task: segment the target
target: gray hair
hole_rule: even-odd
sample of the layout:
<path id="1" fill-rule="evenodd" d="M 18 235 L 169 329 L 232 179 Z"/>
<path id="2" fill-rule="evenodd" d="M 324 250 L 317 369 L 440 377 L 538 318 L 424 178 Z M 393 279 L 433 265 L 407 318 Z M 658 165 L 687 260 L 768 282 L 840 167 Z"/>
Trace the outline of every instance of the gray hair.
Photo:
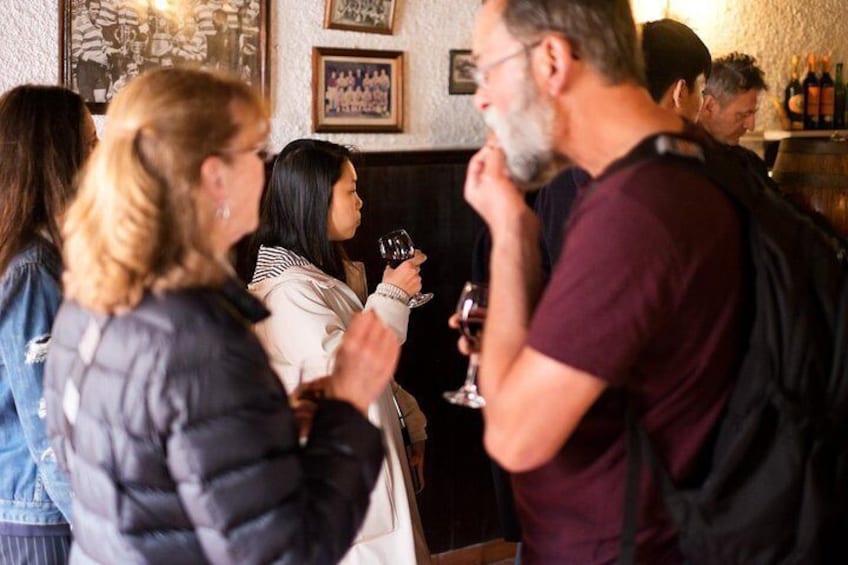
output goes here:
<path id="1" fill-rule="evenodd" d="M 757 61 L 754 57 L 743 53 L 734 52 L 713 61 L 710 75 L 704 92 L 716 98 L 723 104 L 736 95 L 753 89 L 760 90 L 768 90 L 764 77 L 764 72 L 756 65 Z"/>
<path id="2" fill-rule="evenodd" d="M 645 78 L 643 57 L 636 28 L 628 0 L 506 0 L 502 19 L 510 33 L 525 44 L 530 44 L 546 33 L 555 33 L 564 36 L 571 44 L 575 57 L 585 60 L 605 77 L 610 84 L 619 84 L 629 82 L 644 85 Z"/>

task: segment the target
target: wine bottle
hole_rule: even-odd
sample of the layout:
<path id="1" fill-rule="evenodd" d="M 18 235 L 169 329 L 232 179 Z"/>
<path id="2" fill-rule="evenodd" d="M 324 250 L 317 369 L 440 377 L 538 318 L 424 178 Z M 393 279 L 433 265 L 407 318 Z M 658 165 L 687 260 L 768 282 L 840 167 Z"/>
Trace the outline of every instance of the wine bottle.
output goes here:
<path id="1" fill-rule="evenodd" d="M 804 95 L 803 88 L 799 80 L 799 65 L 800 59 L 798 55 L 793 55 L 791 61 L 791 78 L 785 89 L 784 108 L 787 116 L 790 122 L 790 129 L 799 130 L 804 128 Z"/>
<path id="2" fill-rule="evenodd" d="M 826 55 L 822 57 L 822 72 L 820 80 L 820 97 L 821 95 L 819 129 L 833 129 L 834 125 L 835 101 L 835 83 L 830 74 L 830 57 Z"/>
<path id="3" fill-rule="evenodd" d="M 834 124 L 834 129 L 844 129 L 846 126 L 846 102 L 848 99 L 848 89 L 843 81 L 843 63 L 838 63 L 836 66 L 835 103 Z"/>
<path id="4" fill-rule="evenodd" d="M 804 129 L 818 129 L 819 123 L 820 101 L 820 84 L 816 75 L 816 71 L 815 67 L 816 61 L 815 55 L 810 54 L 807 61 L 808 65 L 807 75 L 802 83 L 805 101 L 803 118 L 804 120 Z"/>

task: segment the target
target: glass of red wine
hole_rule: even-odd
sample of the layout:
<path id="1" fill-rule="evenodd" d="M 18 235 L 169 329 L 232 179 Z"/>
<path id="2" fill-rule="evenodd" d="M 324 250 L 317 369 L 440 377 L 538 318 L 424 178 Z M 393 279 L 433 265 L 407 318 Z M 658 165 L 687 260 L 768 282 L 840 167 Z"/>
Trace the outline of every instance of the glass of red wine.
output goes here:
<path id="1" fill-rule="evenodd" d="M 486 316 L 488 293 L 488 288 L 484 285 L 467 282 L 464 286 L 457 305 L 456 312 L 459 318 L 460 329 L 467 341 L 471 350 L 465 382 L 458 390 L 444 392 L 444 398 L 451 403 L 475 409 L 482 408 L 486 403 L 485 399 L 479 394 L 476 384 L 483 328 Z"/>
<path id="2" fill-rule="evenodd" d="M 379 238 L 378 243 L 379 251 L 382 258 L 387 261 L 390 267 L 396 268 L 403 262 L 413 257 L 415 253 L 415 248 L 412 240 L 409 234 L 403 229 L 399 229 L 391 232 Z M 411 308 L 415 308 L 423 305 L 430 301 L 433 297 L 433 293 L 418 293 L 411 297 L 407 305 Z"/>

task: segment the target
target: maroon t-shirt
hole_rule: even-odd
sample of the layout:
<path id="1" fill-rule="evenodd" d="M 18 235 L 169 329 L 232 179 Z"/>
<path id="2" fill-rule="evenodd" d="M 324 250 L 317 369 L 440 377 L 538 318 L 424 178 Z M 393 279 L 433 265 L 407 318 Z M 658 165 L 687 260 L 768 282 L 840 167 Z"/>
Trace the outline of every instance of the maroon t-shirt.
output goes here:
<path id="1" fill-rule="evenodd" d="M 642 423 L 660 457 L 678 485 L 694 480 L 703 462 L 702 450 L 725 404 L 741 348 L 742 243 L 738 213 L 723 192 L 680 160 L 642 161 L 602 176 L 573 213 L 560 260 L 531 322 L 529 346 L 547 356 L 609 382 L 609 386 L 553 460 L 538 469 L 513 476 L 515 496 L 524 531 L 526 563 L 587 564 L 613 562 L 618 557 L 626 479 L 626 458 L 624 442 L 624 392 L 636 400 Z M 672 563 L 680 561 L 674 528 L 648 470 L 642 472 L 637 557 L 641 563 Z"/>

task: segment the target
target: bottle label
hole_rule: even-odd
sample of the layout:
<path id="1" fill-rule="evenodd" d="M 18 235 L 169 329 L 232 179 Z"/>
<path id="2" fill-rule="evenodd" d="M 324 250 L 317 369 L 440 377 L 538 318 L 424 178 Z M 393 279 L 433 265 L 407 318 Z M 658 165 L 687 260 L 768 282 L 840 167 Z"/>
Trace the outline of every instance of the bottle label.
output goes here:
<path id="1" fill-rule="evenodd" d="M 819 114 L 820 98 L 820 87 L 816 86 L 811 86 L 807 88 L 806 95 L 806 113 L 809 117 L 817 119 Z"/>
<path id="2" fill-rule="evenodd" d="M 789 112 L 798 115 L 802 115 L 804 111 L 804 98 L 803 94 L 799 93 L 790 97 L 787 104 Z"/>
<path id="3" fill-rule="evenodd" d="M 831 86 L 822 88 L 821 93 L 821 109 L 820 114 L 826 119 L 832 120 L 833 118 L 835 106 L 835 88 Z"/>

